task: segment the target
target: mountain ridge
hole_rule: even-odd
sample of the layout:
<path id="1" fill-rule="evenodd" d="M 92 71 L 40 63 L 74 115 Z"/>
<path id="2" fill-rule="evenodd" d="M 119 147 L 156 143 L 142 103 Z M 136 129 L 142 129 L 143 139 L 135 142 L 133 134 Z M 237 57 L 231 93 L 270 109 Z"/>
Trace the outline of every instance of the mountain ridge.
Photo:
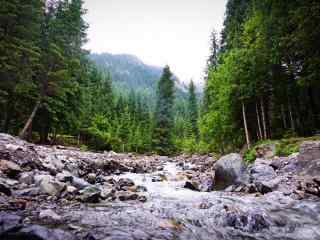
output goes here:
<path id="1" fill-rule="evenodd" d="M 106 52 L 102 53 L 90 53 L 90 59 L 95 62 L 99 69 L 110 73 L 113 81 L 113 86 L 121 91 L 130 91 L 133 89 L 134 91 L 143 93 L 147 95 L 154 96 L 156 92 L 157 84 L 161 76 L 163 69 L 163 67 L 151 65 L 144 63 L 140 58 L 135 55 L 129 54 L 114 54 Z M 187 88 L 184 83 L 179 80 L 177 76 L 173 76 L 174 79 L 177 91 L 176 90 L 178 96 L 183 95 L 187 92 Z"/>

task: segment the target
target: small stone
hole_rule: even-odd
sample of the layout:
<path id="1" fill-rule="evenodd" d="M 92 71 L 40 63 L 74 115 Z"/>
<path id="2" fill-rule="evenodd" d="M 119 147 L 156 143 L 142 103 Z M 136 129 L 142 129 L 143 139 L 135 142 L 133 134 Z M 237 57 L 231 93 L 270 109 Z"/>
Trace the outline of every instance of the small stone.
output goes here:
<path id="1" fill-rule="evenodd" d="M 15 195 L 19 196 L 23 196 L 34 197 L 39 195 L 40 191 L 41 190 L 37 187 L 33 187 L 31 188 L 27 188 L 20 190 L 18 190 L 14 192 L 15 194 Z"/>
<path id="2" fill-rule="evenodd" d="M 125 187 L 131 187 L 135 185 L 135 184 L 131 179 L 125 178 L 121 178 L 117 183 L 117 189 L 120 190 L 125 190 Z"/>
<path id="3" fill-rule="evenodd" d="M 11 189 L 6 185 L 2 183 L 0 183 L 0 193 L 3 193 L 8 196 L 11 196 L 12 192 L 11 194 Z"/>
<path id="4" fill-rule="evenodd" d="M 96 177 L 97 177 L 95 173 L 91 173 L 87 175 L 87 181 L 92 184 L 95 184 L 96 182 Z"/>
<path id="5" fill-rule="evenodd" d="M 72 183 L 71 184 L 75 187 L 81 190 L 85 188 L 91 186 L 89 185 L 91 184 L 86 181 L 82 179 L 77 177 L 73 177 Z"/>
<path id="6" fill-rule="evenodd" d="M 79 190 L 73 186 L 67 186 L 66 191 L 67 192 L 71 194 L 74 194 Z"/>
<path id="7" fill-rule="evenodd" d="M 63 173 L 58 173 L 56 176 L 57 180 L 61 181 L 62 182 L 71 182 L 73 181 L 73 177 L 72 174 L 66 171 L 61 172 Z"/>
<path id="8" fill-rule="evenodd" d="M 201 203 L 200 202 L 199 209 L 208 209 L 212 207 L 214 205 L 211 203 L 203 203 L 205 202 Z"/>
<path id="9" fill-rule="evenodd" d="M 143 195 L 141 195 L 138 197 L 138 201 L 143 202 L 143 203 L 147 201 L 147 197 Z"/>
<path id="10" fill-rule="evenodd" d="M 13 178 L 17 178 L 17 176 L 22 172 L 22 168 L 21 170 L 20 166 L 13 162 L 5 160 L 0 160 L 0 170 L 8 176 L 8 177 Z"/>
<path id="11" fill-rule="evenodd" d="M 144 186 L 139 185 L 136 187 L 136 191 L 139 192 L 147 192 L 148 191 L 146 187 Z"/>
<path id="12" fill-rule="evenodd" d="M 98 188 L 94 186 L 89 186 L 80 191 L 80 195 L 81 193 L 80 199 L 82 202 L 91 203 L 98 203 L 100 201 L 101 195 L 101 190 Z"/>
<path id="13" fill-rule="evenodd" d="M 124 201 L 137 200 L 139 196 L 139 195 L 135 193 L 123 192 L 124 193 L 120 193 L 118 196 L 118 198 L 120 201 Z"/>
<path id="14" fill-rule="evenodd" d="M 184 188 L 185 188 L 195 191 L 199 191 L 197 184 L 198 183 L 187 181 L 184 186 Z"/>
<path id="15" fill-rule="evenodd" d="M 313 178 L 313 181 L 320 186 L 320 177 L 316 177 L 318 178 Z"/>
<path id="16" fill-rule="evenodd" d="M 20 183 L 24 183 L 28 185 L 30 185 L 34 183 L 34 174 L 31 172 L 25 172 L 21 174 L 19 180 Z"/>
<path id="17" fill-rule="evenodd" d="M 62 219 L 62 217 L 54 212 L 53 210 L 49 209 L 45 210 L 42 210 L 39 214 L 39 218 L 43 220 L 49 220 L 55 222 L 60 222 Z"/>

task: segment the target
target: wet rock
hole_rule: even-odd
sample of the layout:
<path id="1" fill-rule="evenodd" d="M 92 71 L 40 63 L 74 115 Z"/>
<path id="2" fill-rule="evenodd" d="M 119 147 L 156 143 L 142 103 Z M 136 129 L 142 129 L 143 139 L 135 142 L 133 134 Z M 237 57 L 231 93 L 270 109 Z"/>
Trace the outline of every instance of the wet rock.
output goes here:
<path id="1" fill-rule="evenodd" d="M 63 173 L 59 173 L 56 175 L 56 179 L 61 182 L 71 182 L 69 183 L 73 182 L 74 177 L 73 177 L 71 173 L 66 171 L 61 172 Z"/>
<path id="2" fill-rule="evenodd" d="M 40 188 L 38 187 L 33 187 L 29 188 L 25 188 L 20 190 L 17 190 L 13 193 L 17 196 L 26 197 L 35 197 L 39 195 L 40 193 Z"/>
<path id="3" fill-rule="evenodd" d="M 105 240 L 134 240 L 130 233 L 118 230 L 114 230 L 109 234 L 107 235 L 110 235 L 105 238 L 102 239 Z"/>
<path id="4" fill-rule="evenodd" d="M 137 200 L 139 197 L 139 195 L 135 193 L 125 192 L 119 192 L 117 195 L 117 196 L 120 201 L 124 201 Z"/>
<path id="5" fill-rule="evenodd" d="M 136 192 L 147 192 L 148 191 L 146 187 L 144 186 L 139 185 L 137 186 L 136 187 Z"/>
<path id="6" fill-rule="evenodd" d="M 87 175 L 87 181 L 91 184 L 95 184 L 96 183 L 96 179 L 97 177 L 95 173 L 91 173 Z"/>
<path id="7" fill-rule="evenodd" d="M 72 182 L 71 184 L 78 189 L 81 190 L 87 187 L 91 186 L 91 184 L 81 178 L 75 177 L 73 176 Z"/>
<path id="8" fill-rule="evenodd" d="M 10 188 L 9 186 L 5 184 L 0 182 L 0 193 L 2 193 L 8 196 L 11 196 L 12 193 Z"/>
<path id="9" fill-rule="evenodd" d="M 101 198 L 104 199 L 109 199 L 113 200 L 117 197 L 115 197 L 116 190 L 112 188 L 103 188 L 101 191 Z"/>
<path id="10" fill-rule="evenodd" d="M 82 202 L 89 203 L 98 203 L 100 201 L 101 195 L 101 190 L 98 188 L 94 186 L 89 186 L 79 191 L 80 195 L 80 199 Z"/>
<path id="11" fill-rule="evenodd" d="M 315 182 L 313 178 L 313 181 L 307 180 L 302 181 L 304 182 L 299 182 L 298 188 L 297 189 L 306 193 L 309 194 L 320 197 L 320 185 L 316 182 Z"/>
<path id="12" fill-rule="evenodd" d="M 296 173 L 298 170 L 298 159 L 299 153 L 293 153 L 284 160 L 283 161 L 284 166 L 282 167 L 281 171 L 283 172 Z"/>
<path id="13" fill-rule="evenodd" d="M 21 167 L 24 168 L 34 169 L 37 168 L 41 168 L 41 165 L 38 154 L 35 150 L 33 145 L 25 144 L 27 143 L 19 139 L 6 134 L 0 134 L 0 159 L 3 159 L 8 160 L 15 163 Z"/>
<path id="14" fill-rule="evenodd" d="M 19 182 L 22 183 L 29 185 L 33 184 L 34 182 L 34 173 L 32 172 L 24 172 L 20 175 L 19 180 Z"/>
<path id="15" fill-rule="evenodd" d="M 165 180 L 164 177 L 163 177 L 159 175 L 155 175 L 157 176 L 153 176 L 151 180 L 153 182 L 161 182 Z"/>
<path id="16" fill-rule="evenodd" d="M 0 170 L 9 177 L 12 178 L 16 179 L 18 176 L 22 171 L 22 168 L 21 170 L 20 166 L 13 162 L 5 160 L 0 160 Z"/>
<path id="17" fill-rule="evenodd" d="M 184 184 L 184 188 L 185 188 L 195 191 L 199 191 L 199 187 L 197 182 L 190 181 L 186 181 L 185 186 Z"/>
<path id="18" fill-rule="evenodd" d="M 76 187 L 72 186 L 67 186 L 66 188 L 66 192 L 72 194 L 74 194 L 78 192 L 78 189 Z"/>
<path id="19" fill-rule="evenodd" d="M 184 186 L 184 188 L 187 188 L 191 190 L 203 192 L 208 192 L 212 191 L 214 187 L 214 183 L 213 176 L 212 176 L 208 174 L 201 174 L 197 176 L 193 176 L 190 181 L 187 181 Z"/>
<path id="20" fill-rule="evenodd" d="M 225 206 L 226 212 L 226 214 L 224 218 L 224 224 L 227 226 L 247 232 L 254 233 L 270 227 L 270 223 L 268 223 L 268 222 L 262 214 L 250 212 L 243 212 L 237 209 L 234 209 L 227 206 Z"/>
<path id="21" fill-rule="evenodd" d="M 313 180 L 319 187 L 320 185 L 320 177 L 317 177 L 313 178 Z"/>
<path id="22" fill-rule="evenodd" d="M 145 203 L 143 202 L 147 202 L 147 197 L 143 195 L 139 195 L 138 200 L 139 201 Z"/>
<path id="23" fill-rule="evenodd" d="M 45 179 L 42 179 L 39 186 L 42 193 L 47 194 L 51 196 L 59 196 L 66 187 L 66 184 L 55 180 L 53 179 L 47 178 L 43 178 Z"/>
<path id="24" fill-rule="evenodd" d="M 55 222 L 55 223 L 57 222 L 61 222 L 62 218 L 61 216 L 56 213 L 52 210 L 50 209 L 46 209 L 48 210 L 44 210 L 40 211 L 39 216 L 40 219 L 44 221 Z"/>
<path id="25" fill-rule="evenodd" d="M 114 173 L 115 173 L 117 170 L 120 175 L 121 173 L 122 172 L 128 172 L 130 169 L 126 166 L 114 160 L 109 160 L 111 161 L 105 161 L 102 163 L 101 163 L 103 170 L 109 174 Z"/>
<path id="26" fill-rule="evenodd" d="M 11 240 L 21 239 L 40 240 L 67 240 L 65 239 L 72 240 L 76 240 L 77 238 L 70 233 L 57 229 L 49 229 L 45 227 L 37 225 L 30 225 L 32 226 L 28 226 L 21 228 L 17 230 L 8 231 L 7 233 L 3 235 L 4 239 Z"/>
<path id="27" fill-rule="evenodd" d="M 181 222 L 174 219 L 168 219 L 170 220 L 165 220 L 161 222 L 160 221 L 159 227 L 166 229 L 170 229 L 178 231 L 182 231 L 183 227 L 184 226 L 180 223 Z"/>
<path id="28" fill-rule="evenodd" d="M 254 182 L 258 182 L 267 181 L 274 179 L 276 176 L 276 174 L 274 170 L 271 166 L 264 164 L 259 163 L 255 163 L 254 165 L 249 168 L 250 177 L 250 181 L 254 183 Z"/>
<path id="29" fill-rule="evenodd" d="M 206 202 L 202 202 L 201 204 L 200 202 L 199 209 L 208 209 L 212 207 L 214 205 L 212 203 Z"/>
<path id="30" fill-rule="evenodd" d="M 132 235 L 134 240 L 146 240 L 150 239 L 149 234 L 148 234 L 145 232 L 139 229 L 137 229 L 133 231 Z"/>
<path id="31" fill-rule="evenodd" d="M 5 236 L 8 232 L 13 231 L 16 229 L 18 229 L 21 227 L 22 219 L 21 217 L 13 214 L 2 212 L 0 212 L 0 239 L 5 239 Z"/>
<path id="32" fill-rule="evenodd" d="M 274 170 L 276 170 L 282 168 L 284 164 L 283 162 L 283 158 L 275 157 L 274 157 L 271 162 L 270 165 Z"/>
<path id="33" fill-rule="evenodd" d="M 41 185 L 39 184 L 43 181 L 53 181 L 54 179 L 54 177 L 50 175 L 46 174 L 38 174 L 40 175 L 35 175 L 34 177 L 34 181 L 36 185 Z"/>
<path id="34" fill-rule="evenodd" d="M 0 193 L 2 193 L 8 196 L 11 196 L 11 189 L 6 180 L 7 179 L 1 178 L 0 179 Z"/>
<path id="35" fill-rule="evenodd" d="M 319 175 L 320 171 L 320 141 L 306 141 L 308 142 L 303 142 L 300 146 L 300 148 L 298 158 L 298 167 L 301 173 L 309 175 L 314 176 L 315 176 Z"/>
<path id="36" fill-rule="evenodd" d="M 131 187 L 135 185 L 135 184 L 131 179 L 125 178 L 121 178 L 117 183 L 117 189 L 120 190 L 127 190 L 124 188 L 128 187 Z"/>
<path id="37" fill-rule="evenodd" d="M 261 194 L 265 194 L 273 191 L 273 188 L 269 186 L 270 185 L 266 183 L 268 182 L 259 182 L 255 183 L 255 184 L 257 191 L 261 193 Z"/>
<path id="38" fill-rule="evenodd" d="M 233 153 L 220 158 L 216 163 L 215 166 L 215 176 L 214 180 L 215 184 L 215 189 L 219 190 L 220 189 L 224 189 L 229 186 L 233 184 L 236 184 L 243 181 L 245 166 L 243 162 L 242 158 L 239 154 Z"/>

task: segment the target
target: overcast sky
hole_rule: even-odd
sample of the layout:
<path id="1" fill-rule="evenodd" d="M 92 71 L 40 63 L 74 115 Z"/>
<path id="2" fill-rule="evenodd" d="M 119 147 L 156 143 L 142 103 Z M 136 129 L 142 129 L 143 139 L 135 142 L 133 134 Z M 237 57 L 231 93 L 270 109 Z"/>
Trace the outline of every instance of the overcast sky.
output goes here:
<path id="1" fill-rule="evenodd" d="M 93 52 L 99 53 L 103 52 L 118 53 L 126 53 L 135 55 L 148 64 L 160 66 L 169 65 L 174 73 L 182 80 L 187 82 L 192 78 L 199 83 L 201 79 L 209 51 L 209 40 L 212 29 L 221 30 L 224 17 L 225 7 L 227 0 L 85 0 L 85 8 L 89 11 L 85 18 L 90 25 L 89 32 L 89 42 L 86 47 Z"/>

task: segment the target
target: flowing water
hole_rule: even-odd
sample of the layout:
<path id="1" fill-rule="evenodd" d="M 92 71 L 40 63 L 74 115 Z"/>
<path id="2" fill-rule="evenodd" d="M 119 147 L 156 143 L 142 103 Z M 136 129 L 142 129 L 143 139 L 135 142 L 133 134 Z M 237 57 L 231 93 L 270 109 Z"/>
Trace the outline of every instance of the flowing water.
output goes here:
<path id="1" fill-rule="evenodd" d="M 148 199 L 147 203 L 133 202 L 111 202 L 90 206 L 77 206 L 68 210 L 67 217 L 81 228 L 91 232 L 93 238 L 88 237 L 88 239 L 111 239 L 116 240 L 133 239 L 137 240 L 160 239 L 208 240 L 239 239 L 270 239 L 305 240 L 320 239 L 320 202 L 295 200 L 278 192 L 273 192 L 262 196 L 233 194 L 225 192 L 217 192 L 203 193 L 193 191 L 183 188 L 185 182 L 179 174 L 180 168 L 174 163 L 169 162 L 164 166 L 164 170 L 151 174 L 139 174 L 127 173 L 113 178 L 130 178 L 138 185 L 146 186 L 147 190 L 146 195 Z M 159 182 L 152 181 L 154 176 L 165 176 L 166 180 Z"/>

